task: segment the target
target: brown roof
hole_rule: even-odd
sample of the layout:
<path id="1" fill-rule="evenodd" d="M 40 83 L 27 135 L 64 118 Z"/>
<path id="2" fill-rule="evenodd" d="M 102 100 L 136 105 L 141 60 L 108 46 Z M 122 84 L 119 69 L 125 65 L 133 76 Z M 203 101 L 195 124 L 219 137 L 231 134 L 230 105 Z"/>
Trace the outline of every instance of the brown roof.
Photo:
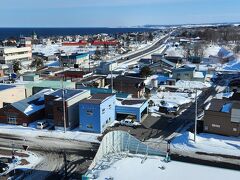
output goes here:
<path id="1" fill-rule="evenodd" d="M 115 83 L 117 81 L 125 81 L 129 83 L 130 82 L 136 84 L 143 83 L 145 79 L 143 78 L 128 76 L 118 76 L 114 79 Z"/>
<path id="2" fill-rule="evenodd" d="M 129 105 L 142 104 L 146 102 L 146 100 L 142 100 L 136 99 L 137 100 L 130 99 L 132 100 L 124 100 L 121 102 L 123 106 L 124 105 Z"/>
<path id="3" fill-rule="evenodd" d="M 233 103 L 233 107 L 238 108 L 236 107 L 240 107 L 240 101 L 234 101 L 227 99 L 212 99 L 211 102 L 211 104 L 208 110 L 211 111 L 220 112 L 223 106 L 224 105 L 228 103 Z"/>
<path id="4" fill-rule="evenodd" d="M 80 101 L 80 103 L 97 104 L 100 104 L 104 101 L 109 97 L 113 96 L 115 94 L 109 94 L 105 93 L 107 94 L 93 94 L 91 97 Z"/>

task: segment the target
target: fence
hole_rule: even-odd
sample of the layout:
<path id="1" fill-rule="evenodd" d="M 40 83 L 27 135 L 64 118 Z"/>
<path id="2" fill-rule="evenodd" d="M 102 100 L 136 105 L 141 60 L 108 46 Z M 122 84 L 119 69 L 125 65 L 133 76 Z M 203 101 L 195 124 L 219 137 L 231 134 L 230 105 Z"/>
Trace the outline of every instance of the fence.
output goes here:
<path id="1" fill-rule="evenodd" d="M 111 131 L 105 135 L 101 143 L 97 153 L 92 163 L 89 168 L 89 170 L 91 170 L 96 166 L 98 162 L 100 162 L 103 157 L 110 154 L 115 154 L 128 153 L 135 154 L 150 155 L 165 156 L 166 154 L 165 152 L 158 150 L 154 149 L 143 143 L 131 135 L 127 132 L 123 131 Z"/>

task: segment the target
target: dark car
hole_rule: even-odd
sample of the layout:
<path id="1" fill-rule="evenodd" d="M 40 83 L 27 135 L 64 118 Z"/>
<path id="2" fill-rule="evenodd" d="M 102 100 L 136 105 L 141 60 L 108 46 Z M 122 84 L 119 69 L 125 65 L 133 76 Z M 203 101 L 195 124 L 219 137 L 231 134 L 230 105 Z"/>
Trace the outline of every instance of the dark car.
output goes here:
<path id="1" fill-rule="evenodd" d="M 3 163 L 0 162 L 0 173 L 2 173 L 8 170 L 9 168 L 9 166 L 7 164 Z"/>

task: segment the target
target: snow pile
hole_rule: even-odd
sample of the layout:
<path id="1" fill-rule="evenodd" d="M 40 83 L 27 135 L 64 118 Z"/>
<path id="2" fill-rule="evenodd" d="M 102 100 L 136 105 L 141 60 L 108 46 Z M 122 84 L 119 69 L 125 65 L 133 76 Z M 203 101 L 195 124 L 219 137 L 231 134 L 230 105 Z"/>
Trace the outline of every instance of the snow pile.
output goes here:
<path id="1" fill-rule="evenodd" d="M 160 179 L 167 180 L 165 179 L 174 180 L 180 179 L 179 180 L 189 179 L 190 177 L 194 177 L 195 180 L 211 179 L 213 177 L 219 180 L 225 180 L 226 178 L 233 179 L 237 179 L 239 176 L 239 172 L 237 171 L 207 166 L 193 164 L 174 161 L 168 162 L 170 163 L 165 163 L 162 161 L 163 157 L 154 157 L 148 156 L 146 157 L 138 155 L 139 156 L 129 155 L 132 157 L 124 157 L 120 158 L 113 155 L 108 158 L 102 159 L 102 167 L 96 169 L 92 171 L 92 174 L 88 174 L 88 177 L 92 177 L 93 174 L 97 175 L 97 179 L 100 180 L 114 179 L 115 180 L 143 180 L 147 179 L 151 180 Z M 109 162 L 109 159 L 113 159 L 116 160 L 112 163 Z"/>
<path id="2" fill-rule="evenodd" d="M 194 138 L 194 134 L 190 132 L 186 132 L 176 137 L 172 142 L 172 147 L 180 151 L 186 151 L 202 152 L 219 154 L 228 155 L 239 156 L 240 152 L 240 140 L 239 138 L 229 137 L 219 135 L 204 133 L 198 134 L 196 144 L 193 140 Z"/>
<path id="3" fill-rule="evenodd" d="M 209 82 L 205 82 L 204 84 L 204 82 L 196 81 L 190 81 L 180 80 L 178 81 L 177 81 L 175 86 L 179 88 L 188 89 L 195 89 L 193 88 L 202 89 L 211 87 L 211 84 Z"/>

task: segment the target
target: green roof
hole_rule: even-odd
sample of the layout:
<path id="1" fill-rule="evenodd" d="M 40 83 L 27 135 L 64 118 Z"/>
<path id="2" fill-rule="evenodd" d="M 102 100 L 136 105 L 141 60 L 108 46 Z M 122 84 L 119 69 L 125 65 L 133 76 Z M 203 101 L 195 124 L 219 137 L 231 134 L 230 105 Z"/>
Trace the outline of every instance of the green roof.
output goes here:
<path id="1" fill-rule="evenodd" d="M 46 87 L 54 89 L 62 88 L 62 82 L 60 81 L 55 81 L 45 80 L 42 80 L 34 82 L 30 82 L 26 84 L 25 83 L 25 87 L 31 89 L 29 88 L 38 87 Z M 65 81 L 63 83 L 64 88 L 75 88 L 75 82 L 71 82 Z"/>

